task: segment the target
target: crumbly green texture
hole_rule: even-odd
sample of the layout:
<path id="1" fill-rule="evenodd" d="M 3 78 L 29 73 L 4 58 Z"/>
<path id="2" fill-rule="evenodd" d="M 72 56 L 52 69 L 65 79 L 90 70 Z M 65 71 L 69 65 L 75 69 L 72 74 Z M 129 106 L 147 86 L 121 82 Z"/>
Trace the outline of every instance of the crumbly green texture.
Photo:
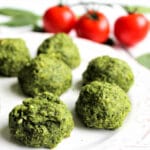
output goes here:
<path id="1" fill-rule="evenodd" d="M 130 110 L 131 106 L 129 99 L 125 92 L 118 86 L 115 84 L 111 84 L 106 82 L 94 81 L 82 87 L 80 93 L 79 97 L 76 104 L 76 111 L 78 115 L 81 120 L 87 127 L 94 128 L 114 129 L 117 128 L 121 126 L 125 118 Z"/>
<path id="2" fill-rule="evenodd" d="M 0 39 L 0 74 L 4 76 L 17 76 L 19 71 L 20 71 L 23 67 L 30 59 L 30 57 L 28 49 L 24 41 L 24 40 L 17 38 L 7 38 L 3 39 Z"/>
<path id="3" fill-rule="evenodd" d="M 41 54 L 32 60 L 19 72 L 18 77 L 19 83 L 22 89 L 22 90 L 26 95 L 33 96 L 37 95 L 37 94 L 45 91 L 53 93 L 57 95 L 60 95 L 68 89 L 71 85 L 72 79 L 72 75 L 71 70 L 64 62 L 53 57 L 50 58 L 47 54 Z"/>
<path id="4" fill-rule="evenodd" d="M 63 138 L 70 136 L 71 131 L 74 127 L 74 124 L 72 116 L 66 105 L 56 96 L 51 93 L 49 93 L 45 92 L 45 93 L 40 94 L 33 98 L 28 98 L 23 101 L 23 104 L 17 106 L 10 112 L 9 117 L 9 126 L 10 132 L 13 138 L 25 145 L 33 147 L 42 147 L 51 148 L 55 147 L 58 143 L 60 143 Z"/>
<path id="5" fill-rule="evenodd" d="M 49 53 L 47 54 L 52 55 L 57 58 L 63 60 L 71 69 L 72 67 L 72 69 L 77 67 L 78 65 L 79 67 L 80 61 L 80 56 L 79 51 L 77 47 L 73 41 L 70 36 L 64 33 L 58 33 L 51 37 L 46 39 L 47 40 L 44 40 L 42 44 L 39 46 L 38 50 L 38 54 L 43 53 Z"/>
<path id="6" fill-rule="evenodd" d="M 126 62 L 117 58 L 113 58 L 108 56 L 101 56 L 103 57 L 98 57 L 92 60 L 91 61 L 88 66 L 84 73 L 83 74 L 83 84 L 86 84 L 92 81 L 98 80 L 99 81 L 105 81 L 110 83 L 114 83 L 121 87 L 126 93 L 134 82 L 134 76 L 130 67 Z"/>

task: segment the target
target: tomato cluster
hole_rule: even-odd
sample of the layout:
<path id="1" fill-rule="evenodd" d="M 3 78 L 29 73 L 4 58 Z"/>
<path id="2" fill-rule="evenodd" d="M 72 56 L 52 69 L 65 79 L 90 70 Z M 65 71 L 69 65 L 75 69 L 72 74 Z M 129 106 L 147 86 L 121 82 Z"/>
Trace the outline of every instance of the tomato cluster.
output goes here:
<path id="1" fill-rule="evenodd" d="M 43 18 L 43 24 L 45 31 L 55 33 L 61 32 L 65 32 L 67 33 L 74 29 L 79 37 L 81 37 L 89 39 L 98 42 L 102 43 L 107 41 L 108 38 L 110 33 L 110 26 L 108 21 L 105 15 L 102 13 L 98 11 L 90 10 L 88 11 L 77 19 L 76 15 L 74 13 L 70 8 L 69 6 L 63 5 L 59 5 L 51 7 L 44 13 Z M 141 14 L 133 13 L 134 14 L 129 14 L 126 16 L 122 16 L 116 20 L 114 27 L 114 34 L 117 40 L 122 44 L 126 46 L 131 46 L 136 44 L 142 40 L 143 40 L 147 33 L 148 33 L 149 27 L 149 23 L 147 19 Z"/>

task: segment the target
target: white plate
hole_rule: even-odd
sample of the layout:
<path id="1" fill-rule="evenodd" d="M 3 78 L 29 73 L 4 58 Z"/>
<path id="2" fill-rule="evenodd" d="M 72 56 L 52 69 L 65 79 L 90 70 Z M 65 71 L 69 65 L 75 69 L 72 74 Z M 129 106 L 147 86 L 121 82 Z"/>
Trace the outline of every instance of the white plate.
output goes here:
<path id="1" fill-rule="evenodd" d="M 62 150 L 70 150 L 97 149 L 101 148 L 110 149 L 108 148 L 117 150 L 117 148 L 128 146 L 135 143 L 141 137 L 145 134 L 146 130 L 141 129 L 140 130 L 138 126 L 134 126 L 137 122 L 143 108 L 146 109 L 145 103 L 149 98 L 147 93 L 150 88 L 150 86 L 145 88 L 146 82 L 150 84 L 150 74 L 147 70 L 140 66 L 133 60 L 129 56 L 122 52 L 118 52 L 107 46 L 100 45 L 90 41 L 76 38 L 74 38 L 74 41 L 79 47 L 82 60 L 81 65 L 77 69 L 73 70 L 73 82 L 72 86 L 66 93 L 61 96 L 61 98 L 68 106 L 70 110 L 73 114 L 75 122 L 75 127 L 71 134 L 69 138 L 64 139 L 55 149 Z M 79 88 L 82 75 L 83 72 L 87 66 L 88 63 L 91 59 L 103 55 L 107 55 L 120 58 L 128 62 L 129 65 L 131 66 L 135 76 L 135 82 L 133 86 L 129 92 L 129 96 L 131 100 L 132 104 L 132 110 L 125 121 L 122 127 L 118 129 L 113 131 L 103 130 L 89 129 L 83 126 L 79 121 L 74 112 L 74 106 L 79 94 Z M 10 137 L 8 126 L 8 115 L 12 108 L 18 104 L 21 104 L 23 99 L 25 98 L 20 89 L 16 78 L 10 78 L 0 77 L 0 138 L 0 148 L 3 150 L 21 150 L 25 149 L 34 150 L 34 148 L 29 148 L 16 144 Z M 28 34 L 12 35 L 1 35 L 0 37 L 19 37 L 23 38 L 26 42 L 30 50 L 32 56 L 36 56 L 37 48 L 39 45 L 45 38 L 49 36 L 49 34 L 27 33 Z M 131 131 L 134 135 L 134 137 L 131 142 Z M 130 142 L 130 145 L 129 144 L 128 138 Z M 141 121 L 142 126 L 143 121 Z M 138 130 L 140 132 L 138 135 Z"/>

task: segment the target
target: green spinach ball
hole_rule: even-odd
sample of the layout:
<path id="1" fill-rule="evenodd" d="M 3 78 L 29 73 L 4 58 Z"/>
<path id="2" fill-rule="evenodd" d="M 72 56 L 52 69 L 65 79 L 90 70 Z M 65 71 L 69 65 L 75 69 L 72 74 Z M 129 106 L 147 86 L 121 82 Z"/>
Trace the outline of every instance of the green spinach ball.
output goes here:
<path id="1" fill-rule="evenodd" d="M 19 83 L 22 89 L 22 90 L 26 95 L 33 96 L 37 95 L 37 94 L 45 91 L 53 93 L 57 95 L 60 95 L 68 89 L 71 85 L 72 79 L 72 75 L 71 70 L 64 62 L 53 57 L 50 58 L 50 57 L 45 54 L 42 54 L 32 60 L 19 72 L 18 77 Z"/>
<path id="2" fill-rule="evenodd" d="M 48 53 L 49 55 L 53 55 L 53 56 L 58 58 L 65 62 L 71 69 L 76 68 L 80 63 L 80 56 L 79 51 L 77 47 L 71 38 L 67 34 L 63 33 L 58 33 L 52 36 L 53 37 L 48 38 L 45 40 L 43 42 L 39 47 L 38 50 L 38 54 L 44 53 Z"/>
<path id="3" fill-rule="evenodd" d="M 45 93 L 40 94 L 33 98 L 28 98 L 23 101 L 23 104 L 17 106 L 10 112 L 9 117 L 9 126 L 10 132 L 13 138 L 23 144 L 28 146 L 35 147 L 42 147 L 51 148 L 55 147 L 58 143 L 60 143 L 63 138 L 70 136 L 71 131 L 74 127 L 74 123 L 72 117 L 72 116 L 66 105 L 56 96 L 51 93 L 49 93 L 45 92 Z"/>
<path id="4" fill-rule="evenodd" d="M 134 76 L 130 67 L 126 62 L 117 58 L 113 58 L 108 56 L 101 56 L 103 57 L 98 57 L 92 60 L 91 61 L 88 66 L 84 73 L 83 74 L 83 84 L 86 84 L 92 81 L 96 80 L 101 81 L 105 81 L 110 83 L 114 83 L 121 87 L 126 93 L 134 82 Z"/>
<path id="5" fill-rule="evenodd" d="M 30 57 L 28 49 L 24 41 L 24 40 L 17 38 L 7 38 L 3 39 L 0 39 L 0 74 L 4 76 L 17 76 L 19 71 L 23 68 L 23 67 L 30 59 Z"/>
<path id="6" fill-rule="evenodd" d="M 124 91 L 118 86 L 116 84 L 112 84 L 105 82 L 94 81 L 82 87 L 80 93 L 79 97 L 76 104 L 76 110 L 77 114 L 82 122 L 83 122 L 85 126 L 92 128 L 93 128 L 114 129 L 120 127 L 122 124 L 127 115 L 130 110 L 131 105 L 128 97 Z"/>

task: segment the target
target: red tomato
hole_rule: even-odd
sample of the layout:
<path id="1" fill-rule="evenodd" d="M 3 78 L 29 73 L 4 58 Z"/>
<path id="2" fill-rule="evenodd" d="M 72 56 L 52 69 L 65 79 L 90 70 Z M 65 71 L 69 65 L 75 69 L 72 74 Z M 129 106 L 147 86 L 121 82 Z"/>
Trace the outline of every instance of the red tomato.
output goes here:
<path id="1" fill-rule="evenodd" d="M 87 12 L 87 13 L 80 17 L 76 25 L 76 32 L 79 37 L 87 38 L 88 39 L 98 42 L 105 42 L 108 38 L 110 30 L 109 24 L 107 18 L 101 13 L 97 11 L 91 10 Z"/>
<path id="2" fill-rule="evenodd" d="M 139 14 L 133 13 L 135 14 L 130 14 L 126 16 L 123 16 L 117 19 L 114 26 L 114 33 L 116 37 L 120 43 L 126 46 L 132 46 L 136 44 L 142 40 L 143 40 L 146 35 L 147 35 L 149 28 L 149 23 L 147 19 L 141 14 Z"/>
<path id="3" fill-rule="evenodd" d="M 59 5 L 52 7 L 48 9 L 45 13 L 43 17 L 43 23 L 45 31 L 50 32 L 56 33 L 60 32 L 64 32 L 68 33 L 74 26 L 76 22 L 76 17 L 72 10 L 67 6 L 62 5 Z"/>

